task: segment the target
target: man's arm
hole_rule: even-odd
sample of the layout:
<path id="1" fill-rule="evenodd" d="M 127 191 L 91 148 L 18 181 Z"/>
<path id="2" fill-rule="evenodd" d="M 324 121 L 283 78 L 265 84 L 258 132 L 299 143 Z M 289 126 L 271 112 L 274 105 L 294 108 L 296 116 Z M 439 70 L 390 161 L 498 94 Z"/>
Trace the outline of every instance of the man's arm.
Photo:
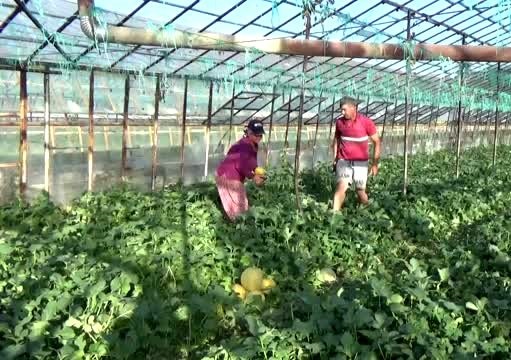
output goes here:
<path id="1" fill-rule="evenodd" d="M 331 146 L 333 155 L 333 159 L 335 162 L 337 153 L 337 148 L 338 144 L 337 137 L 338 136 L 334 135 L 333 140 Z"/>
<path id="2" fill-rule="evenodd" d="M 337 124 L 337 119 L 336 119 L 334 124 L 335 128 L 335 130 L 332 142 L 331 147 L 333 154 L 333 159 L 334 163 L 336 161 L 338 144 L 338 140 L 340 136 L 339 129 L 338 131 Z"/>
<path id="3" fill-rule="evenodd" d="M 370 136 L 370 138 L 373 144 L 374 149 L 373 150 L 373 156 L 372 165 L 378 165 L 379 159 L 380 159 L 381 149 L 381 141 L 378 135 L 378 133 L 373 134 L 375 135 Z"/>

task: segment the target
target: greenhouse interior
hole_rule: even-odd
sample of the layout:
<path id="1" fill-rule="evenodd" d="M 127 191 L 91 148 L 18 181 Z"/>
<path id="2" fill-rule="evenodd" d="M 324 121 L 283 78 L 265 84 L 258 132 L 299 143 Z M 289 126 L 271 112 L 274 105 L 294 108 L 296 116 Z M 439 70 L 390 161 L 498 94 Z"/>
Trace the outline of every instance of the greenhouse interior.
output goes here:
<path id="1" fill-rule="evenodd" d="M 511 357 L 511 179 L 511 0 L 0 0 L 0 359 L 507 359 Z M 368 158 L 360 188 L 355 158 L 349 160 L 353 185 L 339 174 L 339 148 L 355 135 L 344 134 L 346 101 L 356 102 L 356 125 L 361 117 L 377 129 L 366 134 Z M 218 172 L 231 161 L 238 161 L 230 171 L 252 170 L 236 187 Z M 238 152 L 249 141 L 254 162 Z M 262 122 L 265 135 L 256 135 L 251 124 Z M 339 192 L 343 192 L 340 210 L 335 208 Z"/>

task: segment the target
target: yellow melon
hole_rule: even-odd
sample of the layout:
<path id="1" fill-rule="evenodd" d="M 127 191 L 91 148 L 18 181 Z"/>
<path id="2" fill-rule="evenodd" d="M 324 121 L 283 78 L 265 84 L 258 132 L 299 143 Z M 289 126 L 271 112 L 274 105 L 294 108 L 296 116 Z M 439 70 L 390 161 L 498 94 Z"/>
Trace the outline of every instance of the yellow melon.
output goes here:
<path id="1" fill-rule="evenodd" d="M 252 291 L 261 290 L 263 287 L 263 283 L 264 275 L 263 271 L 256 267 L 249 267 L 242 272 L 241 279 L 241 284 L 248 292 Z"/>
<path id="2" fill-rule="evenodd" d="M 260 167 L 256 167 L 254 171 L 254 173 L 255 175 L 264 176 L 266 175 L 266 170 L 264 168 Z"/>
<path id="3" fill-rule="evenodd" d="M 276 283 L 273 279 L 269 278 L 264 278 L 262 284 L 262 289 L 265 290 L 269 290 L 276 287 Z"/>
<path id="4" fill-rule="evenodd" d="M 244 300 L 246 298 L 247 294 L 247 292 L 245 288 L 239 284 L 234 284 L 232 288 L 232 289 L 240 299 Z"/>

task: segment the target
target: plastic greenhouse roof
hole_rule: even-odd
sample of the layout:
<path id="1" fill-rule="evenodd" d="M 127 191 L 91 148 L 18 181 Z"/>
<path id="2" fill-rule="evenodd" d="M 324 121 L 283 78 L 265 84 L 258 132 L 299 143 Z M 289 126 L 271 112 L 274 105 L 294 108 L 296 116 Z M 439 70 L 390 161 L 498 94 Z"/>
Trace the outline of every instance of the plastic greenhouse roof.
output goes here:
<path id="1" fill-rule="evenodd" d="M 26 68 L 64 72 L 74 69 L 86 70 L 99 69 L 111 72 L 128 72 L 141 75 L 162 74 L 166 76 L 221 80 L 226 79 L 265 86 L 263 93 L 271 92 L 271 84 L 283 88 L 298 88 L 301 82 L 303 57 L 253 53 L 106 44 L 97 46 L 82 33 L 77 15 L 77 0 L 0 0 L 0 69 Z M 406 39 L 407 15 L 411 14 L 413 41 L 427 43 L 482 45 L 508 46 L 511 41 L 511 5 L 500 0 L 336 0 L 318 15 L 323 21 L 312 22 L 311 38 L 346 41 L 402 44 Z M 113 25 L 153 28 L 169 25 L 190 30 L 275 38 L 304 38 L 304 22 L 302 16 L 302 0 L 96 0 L 95 4 L 102 20 Z M 392 103 L 396 93 L 402 93 L 407 64 L 406 60 L 378 60 L 313 57 L 308 59 L 306 86 L 319 97 L 330 89 L 345 89 L 365 82 L 365 92 L 359 92 L 361 100 L 377 91 L 383 92 L 392 109 L 397 107 Z M 427 98 L 432 92 L 440 97 L 445 85 L 456 86 L 461 64 L 447 61 L 423 61 L 413 64 L 411 72 L 414 85 L 419 91 L 411 94 L 416 102 L 434 107 L 439 103 Z M 465 63 L 464 82 L 467 87 L 477 88 L 476 96 L 493 98 L 497 63 Z M 501 64 L 499 91 L 507 96 L 511 78 L 507 73 L 510 68 L 509 64 Z M 456 98 L 443 101 L 441 107 L 455 107 Z M 481 110 L 489 111 L 495 105 L 490 101 L 486 107 L 481 105 Z M 328 122 L 328 105 L 320 118 Z M 378 114 L 378 100 L 370 104 Z M 258 103 L 267 104 L 264 97 Z"/>

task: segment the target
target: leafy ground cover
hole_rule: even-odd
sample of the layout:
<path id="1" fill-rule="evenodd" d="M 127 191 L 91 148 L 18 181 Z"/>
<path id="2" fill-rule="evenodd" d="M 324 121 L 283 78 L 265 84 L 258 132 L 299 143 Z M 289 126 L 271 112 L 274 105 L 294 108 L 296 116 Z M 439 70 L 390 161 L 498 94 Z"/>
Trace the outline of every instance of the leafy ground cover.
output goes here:
<path id="1" fill-rule="evenodd" d="M 460 179 L 453 178 L 453 156 L 447 152 L 412 157 L 409 194 L 402 196 L 401 159 L 384 160 L 379 177 L 370 180 L 372 203 L 366 208 L 357 208 L 352 193 L 342 214 L 333 216 L 329 211 L 333 180 L 329 165 L 302 173 L 303 213 L 296 212 L 291 167 L 270 170 L 270 180 L 263 189 L 251 188 L 252 211 L 234 225 L 223 222 L 213 184 L 203 184 L 185 188 L 175 187 L 150 195 L 128 188 L 116 188 L 103 193 L 86 194 L 63 210 L 42 197 L 31 206 L 18 201 L 0 209 L 0 359 L 201 359 L 510 359 L 511 297 L 511 235 L 510 184 L 511 147 L 500 147 L 497 169 L 491 167 L 491 150 L 476 149 L 465 152 Z M 265 301 L 255 298 L 244 304 L 230 290 L 247 266 L 257 266 L 278 283 Z M 338 282 L 326 285 L 318 280 L 317 271 L 326 267 L 336 270 Z"/>

